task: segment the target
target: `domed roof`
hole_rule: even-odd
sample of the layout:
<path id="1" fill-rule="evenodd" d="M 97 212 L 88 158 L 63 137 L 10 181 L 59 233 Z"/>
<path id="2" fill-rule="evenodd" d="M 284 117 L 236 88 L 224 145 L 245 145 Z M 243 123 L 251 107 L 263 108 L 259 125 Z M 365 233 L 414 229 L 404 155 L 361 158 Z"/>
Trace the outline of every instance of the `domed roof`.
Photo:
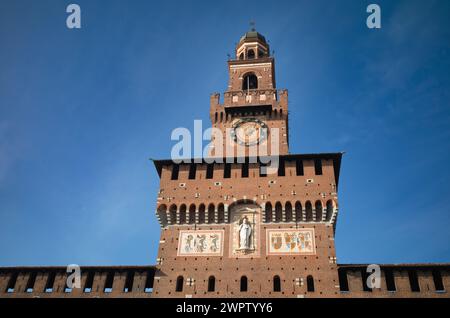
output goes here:
<path id="1" fill-rule="evenodd" d="M 253 41 L 258 40 L 264 43 L 265 44 L 267 44 L 265 37 L 256 31 L 257 30 L 252 29 L 252 30 L 247 32 L 241 37 L 239 42 L 241 43 L 245 41 Z"/>

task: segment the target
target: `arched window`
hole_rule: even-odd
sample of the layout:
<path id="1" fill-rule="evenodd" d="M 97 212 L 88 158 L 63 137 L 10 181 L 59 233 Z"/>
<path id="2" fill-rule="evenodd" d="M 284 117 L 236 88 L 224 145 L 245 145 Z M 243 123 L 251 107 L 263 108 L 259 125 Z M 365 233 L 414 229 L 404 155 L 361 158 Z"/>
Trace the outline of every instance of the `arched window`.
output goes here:
<path id="1" fill-rule="evenodd" d="M 215 221 L 215 209 L 214 204 L 210 204 L 208 207 L 208 223 L 214 223 Z"/>
<path id="2" fill-rule="evenodd" d="M 189 219 L 188 223 L 190 224 L 194 224 L 195 222 L 195 212 L 196 208 L 194 204 L 191 204 L 189 208 Z"/>
<path id="3" fill-rule="evenodd" d="M 240 282 L 240 291 L 243 292 L 247 292 L 248 288 L 248 280 L 246 276 L 242 276 Z"/>
<path id="4" fill-rule="evenodd" d="M 333 209 L 333 204 L 332 200 L 328 200 L 326 204 L 326 221 L 330 221 L 332 217 Z"/>
<path id="5" fill-rule="evenodd" d="M 302 220 L 302 206 L 300 202 L 298 200 L 295 204 L 295 208 L 296 222 L 301 222 Z"/>
<path id="6" fill-rule="evenodd" d="M 281 292 L 281 281 L 279 276 L 277 274 L 275 277 L 274 275 L 273 282 L 273 291 L 276 292 Z"/>
<path id="7" fill-rule="evenodd" d="M 255 74 L 251 73 L 252 74 L 246 74 L 243 78 L 243 84 L 242 88 L 243 90 L 256 89 L 258 88 L 258 80 Z"/>
<path id="8" fill-rule="evenodd" d="M 177 207 L 174 203 L 170 208 L 169 211 L 170 221 L 169 219 L 170 223 L 171 224 L 175 224 L 176 222 Z"/>
<path id="9" fill-rule="evenodd" d="M 183 276 L 178 276 L 176 282 L 176 292 L 182 292 L 183 290 L 184 279 Z"/>
<path id="10" fill-rule="evenodd" d="M 253 49 L 249 49 L 247 52 L 247 59 L 254 59 L 255 57 L 255 51 Z"/>
<path id="11" fill-rule="evenodd" d="M 239 60 L 243 60 L 244 58 L 244 53 L 242 52 L 239 56 Z"/>
<path id="12" fill-rule="evenodd" d="M 275 222 L 281 222 L 282 220 L 282 206 L 280 202 L 277 202 L 275 206 Z"/>
<path id="13" fill-rule="evenodd" d="M 198 221 L 200 224 L 205 223 L 205 205 L 203 204 L 202 203 L 199 207 L 199 216 Z"/>
<path id="14" fill-rule="evenodd" d="M 215 278 L 214 276 L 210 276 L 208 280 L 208 292 L 214 292 L 215 290 Z"/>
<path id="15" fill-rule="evenodd" d="M 184 224 L 187 223 L 186 220 L 186 212 L 187 208 L 185 204 L 182 204 L 180 208 L 180 224 Z"/>
<path id="16" fill-rule="evenodd" d="M 322 220 L 322 205 L 321 201 L 317 200 L 319 201 L 316 201 L 315 205 L 316 215 L 316 222 L 321 222 Z"/>
<path id="17" fill-rule="evenodd" d="M 265 206 L 265 222 L 268 223 L 272 222 L 272 206 L 270 202 L 267 202 Z"/>
<path id="18" fill-rule="evenodd" d="M 312 222 L 313 220 L 312 209 L 312 205 L 310 201 L 308 201 L 305 203 L 305 207 L 306 221 L 308 222 Z"/>
<path id="19" fill-rule="evenodd" d="M 285 214 L 286 222 L 292 222 L 293 220 L 292 210 L 292 206 L 290 202 L 287 202 L 285 205 Z"/>
<path id="20" fill-rule="evenodd" d="M 310 292 L 314 292 L 315 288 L 314 287 L 314 281 L 313 276 L 309 275 L 308 277 L 307 275 L 307 291 Z"/>
<path id="21" fill-rule="evenodd" d="M 262 50 L 258 50 L 258 58 L 260 58 L 264 57 L 265 54 L 264 53 Z"/>
<path id="22" fill-rule="evenodd" d="M 166 225 L 168 221 L 167 214 L 167 206 L 164 204 L 162 204 L 157 210 L 159 219 L 162 224 Z"/>
<path id="23" fill-rule="evenodd" d="M 224 210 L 224 206 L 221 202 L 218 207 L 218 223 L 224 223 L 225 221 Z"/>

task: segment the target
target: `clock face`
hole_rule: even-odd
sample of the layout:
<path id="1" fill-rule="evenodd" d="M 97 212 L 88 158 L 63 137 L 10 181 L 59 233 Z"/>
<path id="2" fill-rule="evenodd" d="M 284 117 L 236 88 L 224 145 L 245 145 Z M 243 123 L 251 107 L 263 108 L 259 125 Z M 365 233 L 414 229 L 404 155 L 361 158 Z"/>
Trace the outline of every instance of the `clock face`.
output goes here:
<path id="1" fill-rule="evenodd" d="M 242 145 L 249 146 L 258 144 L 267 138 L 268 129 L 266 124 L 260 120 L 255 118 L 249 118 L 245 119 L 241 119 L 235 122 L 232 127 L 232 136 L 236 142 Z"/>

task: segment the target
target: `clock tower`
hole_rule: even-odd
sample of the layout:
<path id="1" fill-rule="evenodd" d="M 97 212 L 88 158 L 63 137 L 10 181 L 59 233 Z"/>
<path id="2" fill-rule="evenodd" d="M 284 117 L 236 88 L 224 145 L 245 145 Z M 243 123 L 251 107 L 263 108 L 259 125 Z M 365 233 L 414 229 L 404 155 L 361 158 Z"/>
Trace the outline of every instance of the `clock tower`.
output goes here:
<path id="1" fill-rule="evenodd" d="M 270 48 L 264 36 L 252 29 L 241 37 L 235 49 L 235 58 L 228 61 L 228 70 L 229 76 L 228 87 L 224 94 L 223 103 L 220 103 L 220 95 L 216 93 L 212 94 L 210 102 L 210 115 L 212 126 L 220 131 L 223 138 L 212 137 L 213 144 L 210 154 L 220 156 L 229 157 L 231 152 L 226 149 L 234 149 L 230 156 L 242 154 L 250 155 L 248 147 L 254 145 L 267 146 L 267 154 L 288 154 L 288 90 L 277 90 L 275 78 L 275 59 L 270 53 Z M 242 146 L 242 153 L 237 149 Z"/>
<path id="2" fill-rule="evenodd" d="M 288 146 L 288 90 L 277 89 L 275 78 L 275 62 L 265 37 L 253 29 L 242 36 L 235 49 L 235 57 L 228 61 L 229 80 L 222 102 L 219 93 L 212 94 L 210 101 L 210 116 L 212 127 L 209 157 L 177 162 L 170 160 L 153 160 L 160 178 L 156 215 L 161 227 L 161 232 L 153 293 L 152 297 L 304 297 L 337 296 L 339 287 L 334 242 L 334 233 L 338 209 L 337 198 L 341 153 L 311 154 L 290 154 Z M 269 157 L 272 169 L 262 169 L 268 166 Z"/>

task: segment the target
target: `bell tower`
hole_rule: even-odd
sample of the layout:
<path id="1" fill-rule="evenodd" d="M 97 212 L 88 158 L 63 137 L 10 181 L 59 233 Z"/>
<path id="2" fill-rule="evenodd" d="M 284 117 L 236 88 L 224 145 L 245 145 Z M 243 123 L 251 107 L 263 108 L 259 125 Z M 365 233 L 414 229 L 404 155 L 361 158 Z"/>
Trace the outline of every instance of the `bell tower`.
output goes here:
<path id="1" fill-rule="evenodd" d="M 241 37 L 235 49 L 235 58 L 228 60 L 228 71 L 229 75 L 228 86 L 223 97 L 223 103 L 220 103 L 220 96 L 217 92 L 211 95 L 210 106 L 210 116 L 213 127 L 219 129 L 223 138 L 217 138 L 214 134 L 212 138 L 213 142 L 210 152 L 211 156 L 222 156 L 226 157 L 235 156 L 239 158 L 239 154 L 251 155 L 249 147 L 256 145 L 267 148 L 267 155 L 288 154 L 288 90 L 277 90 L 275 78 L 275 59 L 270 53 L 270 47 L 263 35 L 252 29 Z M 232 155 L 227 149 L 234 149 Z"/>
<path id="2" fill-rule="evenodd" d="M 178 162 L 170 160 L 153 160 L 161 181 L 155 214 L 161 227 L 161 233 L 155 277 L 153 297 L 335 297 L 338 293 L 338 276 L 334 243 L 334 231 L 338 212 L 337 193 L 341 157 L 341 153 L 315 154 L 290 154 L 288 147 L 288 91 L 277 89 L 275 79 L 275 61 L 265 37 L 253 29 L 242 36 L 235 49 L 235 56 L 228 60 L 228 85 L 222 100 L 218 93 L 212 94 L 210 100 L 210 117 L 213 127 L 209 154 L 218 160 L 201 159 Z M 279 163 L 269 173 L 263 168 L 268 166 L 267 157 Z M 267 152 L 265 159 L 259 150 L 265 148 Z M 258 154 L 251 153 L 256 147 Z"/>

